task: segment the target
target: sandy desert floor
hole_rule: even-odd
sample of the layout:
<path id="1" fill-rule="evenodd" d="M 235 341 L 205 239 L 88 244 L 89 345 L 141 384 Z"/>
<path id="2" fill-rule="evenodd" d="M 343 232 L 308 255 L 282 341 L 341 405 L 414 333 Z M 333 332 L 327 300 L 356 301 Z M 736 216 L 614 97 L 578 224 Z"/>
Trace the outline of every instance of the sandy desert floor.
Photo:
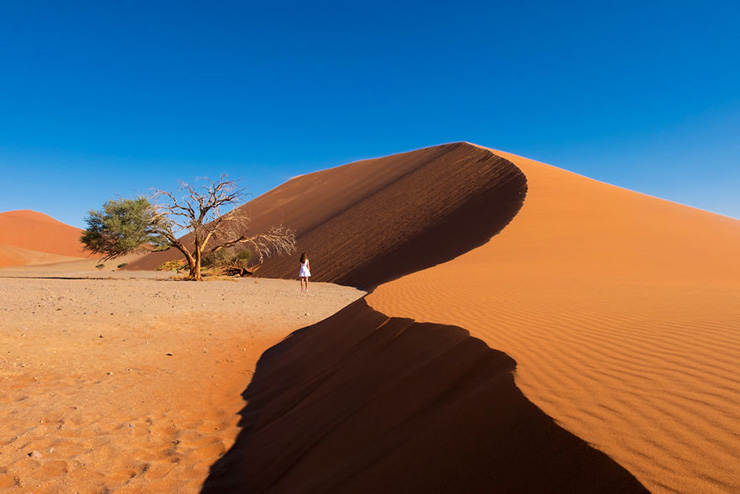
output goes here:
<path id="1" fill-rule="evenodd" d="M 261 354 L 292 331 L 324 319 L 364 294 L 356 289 L 321 283 L 312 284 L 309 296 L 300 294 L 298 282 L 260 279 L 221 280 L 198 283 L 171 280 L 161 273 L 75 273 L 57 269 L 0 270 L 0 401 L 5 405 L 0 408 L 0 489 L 4 492 L 198 492 L 212 465 L 232 444 L 238 432 L 238 411 L 245 405 L 242 396 Z"/>

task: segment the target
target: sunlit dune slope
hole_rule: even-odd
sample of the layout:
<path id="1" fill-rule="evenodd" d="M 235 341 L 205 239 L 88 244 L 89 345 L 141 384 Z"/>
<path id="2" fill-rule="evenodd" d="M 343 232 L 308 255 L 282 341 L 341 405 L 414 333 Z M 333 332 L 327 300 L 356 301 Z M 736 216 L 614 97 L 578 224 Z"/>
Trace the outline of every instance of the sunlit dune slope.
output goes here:
<path id="1" fill-rule="evenodd" d="M 361 300 L 318 324 L 298 331 L 263 355 L 244 397 L 247 407 L 242 411 L 241 432 L 234 447 L 213 466 L 203 492 L 251 492 L 442 493 L 459 492 L 564 493 L 647 492 L 630 473 L 603 454 L 561 428 L 523 396 L 513 380 L 514 360 L 491 348 L 461 328 L 389 317 L 372 310 Z"/>
<path id="2" fill-rule="evenodd" d="M 252 219 L 251 228 L 253 232 L 265 231 L 272 225 L 282 224 L 296 231 L 298 252 L 308 252 L 315 281 L 328 281 L 352 286 L 369 287 L 448 260 L 484 243 L 504 227 L 517 212 L 526 194 L 526 180 L 520 171 L 504 159 L 465 143 L 455 143 L 351 164 L 295 178 L 246 204 L 243 208 Z M 298 261 L 296 256 L 270 258 L 258 273 L 266 277 L 297 278 Z M 179 257 L 177 252 L 153 253 L 132 265 L 128 269 L 153 269 L 166 260 Z"/>
<path id="3" fill-rule="evenodd" d="M 366 298 L 371 307 L 389 316 L 412 318 L 420 322 L 457 325 L 516 360 L 516 384 L 530 400 L 564 428 L 608 454 L 653 492 L 740 492 L 740 235 L 739 221 L 625 190 L 510 154 L 493 151 L 523 170 L 529 189 L 523 206 L 511 223 L 490 242 L 451 261 L 380 286 Z"/>
<path id="4" fill-rule="evenodd" d="M 72 257 L 87 257 L 89 253 L 80 241 L 81 230 L 58 221 L 44 214 L 28 210 L 21 210 L 0 213 L 0 267 L 65 261 L 57 256 Z"/>

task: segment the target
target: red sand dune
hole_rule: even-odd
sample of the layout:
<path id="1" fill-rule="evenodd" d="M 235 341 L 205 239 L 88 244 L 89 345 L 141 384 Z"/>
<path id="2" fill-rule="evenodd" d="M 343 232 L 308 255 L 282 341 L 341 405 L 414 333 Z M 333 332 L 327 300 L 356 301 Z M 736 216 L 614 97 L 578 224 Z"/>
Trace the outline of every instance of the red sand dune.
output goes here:
<path id="1" fill-rule="evenodd" d="M 366 297 L 368 307 L 354 306 L 342 314 L 297 333 L 265 354 L 244 397 L 249 401 L 242 413 L 245 428 L 232 451 L 214 467 L 206 486 L 216 492 L 221 485 L 249 485 L 254 493 L 277 487 L 289 492 L 308 484 L 321 490 L 404 492 L 412 485 L 426 490 L 529 492 L 641 491 L 641 484 L 653 492 L 740 492 L 736 458 L 740 457 L 740 222 L 598 182 L 545 164 L 461 142 L 375 160 L 365 161 L 296 178 L 243 206 L 252 214 L 254 231 L 279 222 L 298 231 L 299 250 L 308 251 L 315 279 L 376 288 Z M 298 259 L 271 259 L 258 274 L 295 278 Z M 519 391 L 504 384 L 512 372 L 523 399 L 512 405 L 517 412 L 512 418 L 496 407 L 496 403 L 511 403 Z M 142 264 L 157 265 L 167 255 L 151 256 Z M 535 406 L 555 421 L 549 422 L 529 407 Z M 552 461 L 572 461 L 554 468 Z"/>
<path id="2" fill-rule="evenodd" d="M 404 492 L 417 487 L 420 491 L 608 492 L 629 491 L 692 492 L 736 490 L 740 403 L 739 358 L 740 222 L 590 180 L 556 168 L 466 144 L 455 144 L 354 164 L 294 179 L 249 204 L 256 222 L 280 218 L 299 231 L 299 249 L 308 251 L 316 277 L 369 287 L 382 283 L 367 298 L 336 317 L 297 333 L 265 354 L 245 395 L 244 430 L 231 452 L 213 468 L 206 489 L 240 485 L 256 493 L 268 490 L 298 491 L 304 485 L 318 490 Z M 259 274 L 294 278 L 297 261 L 273 259 Z M 425 228 L 398 241 L 398 233 L 418 222 Z M 516 360 L 516 389 L 500 383 L 510 377 Z M 428 258 L 427 251 L 440 249 L 439 258 Z M 430 186 L 443 178 L 448 180 L 440 189 Z M 465 212 L 434 215 L 427 210 Z M 517 412 L 506 416 L 499 403 Z M 386 251 L 376 247 L 385 243 L 395 245 Z M 491 240 L 481 243 L 481 228 Z"/>
<path id="3" fill-rule="evenodd" d="M 31 264 L 43 264 L 64 261 L 71 257 L 75 258 L 86 257 L 90 254 L 80 241 L 81 230 L 58 221 L 44 214 L 28 210 L 20 210 L 0 213 L 0 267 L 17 266 Z"/>

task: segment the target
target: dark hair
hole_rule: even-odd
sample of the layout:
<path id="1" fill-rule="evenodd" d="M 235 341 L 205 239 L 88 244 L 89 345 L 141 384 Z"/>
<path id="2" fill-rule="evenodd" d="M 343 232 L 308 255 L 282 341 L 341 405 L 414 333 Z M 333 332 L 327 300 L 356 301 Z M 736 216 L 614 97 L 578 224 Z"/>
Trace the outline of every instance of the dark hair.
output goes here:
<path id="1" fill-rule="evenodd" d="M 302 253 L 300 260 L 301 263 L 304 263 L 306 260 L 306 253 L 304 253 L 306 252 Z"/>

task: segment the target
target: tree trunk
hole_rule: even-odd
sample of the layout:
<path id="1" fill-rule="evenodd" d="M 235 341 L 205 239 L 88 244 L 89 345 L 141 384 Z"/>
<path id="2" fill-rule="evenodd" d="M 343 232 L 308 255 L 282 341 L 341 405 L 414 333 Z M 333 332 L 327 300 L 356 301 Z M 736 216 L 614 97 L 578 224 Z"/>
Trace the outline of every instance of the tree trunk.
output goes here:
<path id="1" fill-rule="evenodd" d="M 199 280 L 200 278 L 200 271 L 199 266 L 196 265 L 195 259 L 191 257 L 192 258 L 188 258 L 188 263 L 189 273 L 188 278 L 194 279 L 195 280 Z"/>
<path id="2" fill-rule="evenodd" d="M 195 242 L 193 253 L 193 264 L 191 270 L 190 278 L 196 281 L 202 281 L 201 268 L 203 246 L 200 232 L 196 229 L 194 232 Z"/>
<path id="3" fill-rule="evenodd" d="M 194 266 L 191 272 L 191 276 L 193 280 L 198 281 L 202 280 L 201 270 L 202 252 L 197 246 L 194 253 Z"/>
<path id="4" fill-rule="evenodd" d="M 184 256 L 188 264 L 189 272 L 188 278 L 195 280 L 201 280 L 200 267 L 200 259 L 196 263 L 196 258 L 191 255 L 190 253 L 182 244 L 173 242 L 173 246 L 179 250 Z"/>

